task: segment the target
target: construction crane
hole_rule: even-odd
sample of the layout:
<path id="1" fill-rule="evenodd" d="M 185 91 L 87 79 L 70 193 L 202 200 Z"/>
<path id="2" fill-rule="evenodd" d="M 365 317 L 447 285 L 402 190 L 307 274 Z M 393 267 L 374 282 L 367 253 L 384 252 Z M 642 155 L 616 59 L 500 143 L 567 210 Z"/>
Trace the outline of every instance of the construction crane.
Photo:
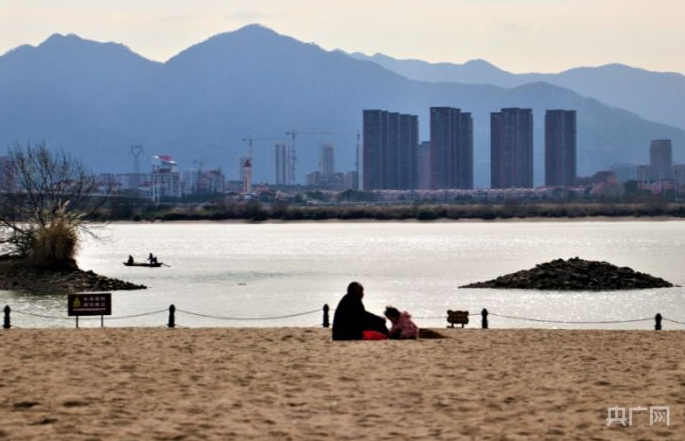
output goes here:
<path id="1" fill-rule="evenodd" d="M 249 150 L 249 158 L 252 162 L 252 158 L 253 146 L 254 141 L 258 141 L 275 140 L 282 141 L 282 138 L 270 137 L 255 137 L 251 135 L 248 136 L 242 139 L 243 142 L 248 142 Z"/>
<path id="2" fill-rule="evenodd" d="M 343 132 L 321 131 L 298 131 L 294 129 L 291 131 L 286 133 L 287 136 L 291 136 L 292 142 L 292 152 L 291 175 L 294 179 L 295 173 L 295 164 L 296 160 L 295 151 L 295 143 L 297 135 L 317 135 L 340 136 L 356 136 L 357 145 L 356 146 L 355 168 L 357 173 L 357 179 L 359 179 L 359 169 L 360 165 L 359 161 L 360 157 L 360 147 L 361 135 L 359 131 L 353 132 Z"/>
<path id="3" fill-rule="evenodd" d="M 261 137 L 257 137 L 250 135 L 246 137 L 241 141 L 248 143 L 249 149 L 248 157 L 252 166 L 254 167 L 253 154 L 253 146 L 256 141 L 278 141 L 283 142 L 283 138 L 263 136 Z M 239 174 L 242 174 L 242 164 L 240 164 Z"/>

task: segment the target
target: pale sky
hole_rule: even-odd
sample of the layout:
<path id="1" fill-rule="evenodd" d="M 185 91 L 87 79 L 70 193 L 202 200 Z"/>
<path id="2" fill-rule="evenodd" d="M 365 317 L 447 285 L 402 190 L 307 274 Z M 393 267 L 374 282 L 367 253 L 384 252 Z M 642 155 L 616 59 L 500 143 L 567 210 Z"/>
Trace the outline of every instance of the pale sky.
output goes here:
<path id="1" fill-rule="evenodd" d="M 474 58 L 486 59 L 504 69 L 515 72 L 557 72 L 571 67 L 599 65 L 618 62 L 651 70 L 685 72 L 685 0 L 250 0 L 0 0 L 0 54 L 21 44 L 37 45 L 53 33 L 74 33 L 88 39 L 123 43 L 147 58 L 164 61 L 182 50 L 215 34 L 234 30 L 251 23 L 259 23 L 305 42 L 313 42 L 328 50 L 338 48 L 351 52 L 358 51 L 370 54 L 378 52 L 398 58 L 416 58 L 434 62 L 443 61 L 461 63 Z"/>

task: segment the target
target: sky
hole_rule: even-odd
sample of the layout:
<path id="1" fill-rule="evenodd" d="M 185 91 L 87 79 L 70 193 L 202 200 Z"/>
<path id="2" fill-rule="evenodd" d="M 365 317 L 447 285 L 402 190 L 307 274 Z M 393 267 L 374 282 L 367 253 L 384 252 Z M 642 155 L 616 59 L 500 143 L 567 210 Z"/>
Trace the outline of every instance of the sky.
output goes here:
<path id="1" fill-rule="evenodd" d="M 123 43 L 139 54 L 154 60 L 165 61 L 182 50 L 219 33 L 235 30 L 247 24 L 258 23 L 306 42 L 313 42 L 328 50 L 339 48 L 349 52 L 382 53 L 398 58 L 414 58 L 428 61 L 461 63 L 471 59 L 485 59 L 506 70 L 514 72 L 558 72 L 572 67 L 593 66 L 617 62 L 656 71 L 685 72 L 685 0 L 272 0 L 0 0 L 0 54 L 22 44 L 38 45 L 53 33 L 73 33 L 87 39 Z"/>

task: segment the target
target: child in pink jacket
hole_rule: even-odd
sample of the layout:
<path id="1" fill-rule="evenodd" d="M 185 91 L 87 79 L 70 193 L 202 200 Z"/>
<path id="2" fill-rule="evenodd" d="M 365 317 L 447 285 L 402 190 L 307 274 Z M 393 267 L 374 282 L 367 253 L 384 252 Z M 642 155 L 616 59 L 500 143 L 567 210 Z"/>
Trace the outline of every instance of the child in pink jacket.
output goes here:
<path id="1" fill-rule="evenodd" d="M 417 339 L 419 335 L 419 329 L 415 323 L 411 319 L 410 314 L 406 311 L 401 312 L 397 309 L 389 305 L 384 312 L 385 316 L 389 319 L 392 324 L 389 334 L 389 339 Z"/>

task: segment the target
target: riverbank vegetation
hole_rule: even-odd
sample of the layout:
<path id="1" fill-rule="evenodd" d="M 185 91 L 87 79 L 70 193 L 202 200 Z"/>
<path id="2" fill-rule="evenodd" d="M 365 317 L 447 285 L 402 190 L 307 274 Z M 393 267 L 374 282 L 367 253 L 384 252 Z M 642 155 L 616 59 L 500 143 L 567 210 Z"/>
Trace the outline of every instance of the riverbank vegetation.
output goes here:
<path id="1" fill-rule="evenodd" d="M 160 221 L 231 220 L 264 221 L 269 220 L 296 221 L 343 220 L 411 220 L 425 221 L 446 220 L 497 220 L 539 218 L 559 219 L 563 218 L 578 219 L 593 217 L 685 217 L 685 204 L 660 202 L 635 202 L 631 203 L 609 202 L 574 202 L 570 203 L 509 201 L 497 203 L 443 204 L 363 204 L 359 203 L 303 205 L 299 204 L 264 203 L 254 200 L 247 202 L 228 202 L 221 199 L 200 203 L 145 205 L 136 205 L 131 202 L 113 201 L 113 205 L 99 215 L 104 220 Z M 116 203 L 129 205 L 125 209 Z"/>

